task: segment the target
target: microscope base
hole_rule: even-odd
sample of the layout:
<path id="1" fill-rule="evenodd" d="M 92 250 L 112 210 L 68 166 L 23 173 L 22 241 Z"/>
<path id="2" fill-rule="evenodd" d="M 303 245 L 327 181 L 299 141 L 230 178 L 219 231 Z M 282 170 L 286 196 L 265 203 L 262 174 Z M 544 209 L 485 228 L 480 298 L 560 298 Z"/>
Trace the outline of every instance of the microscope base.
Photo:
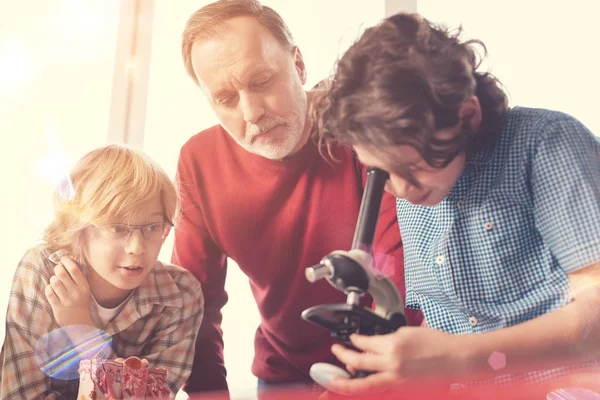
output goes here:
<path id="1" fill-rule="evenodd" d="M 309 374 L 314 381 L 321 386 L 326 389 L 331 391 L 329 384 L 333 378 L 341 378 L 350 379 L 351 377 L 349 372 L 341 368 L 331 364 L 325 363 L 316 363 L 311 366 Z M 345 394 L 343 393 L 337 393 L 340 394 Z"/>

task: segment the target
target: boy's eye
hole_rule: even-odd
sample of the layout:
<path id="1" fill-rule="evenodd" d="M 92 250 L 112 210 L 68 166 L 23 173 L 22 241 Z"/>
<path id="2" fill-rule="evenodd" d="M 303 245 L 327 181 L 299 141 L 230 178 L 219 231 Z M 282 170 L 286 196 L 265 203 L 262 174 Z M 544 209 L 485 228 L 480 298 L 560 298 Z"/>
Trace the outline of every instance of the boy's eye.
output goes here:
<path id="1" fill-rule="evenodd" d="M 164 239 L 170 230 L 168 229 L 169 225 L 165 223 L 159 222 L 161 223 L 154 223 L 147 225 L 143 228 L 143 233 L 146 238 L 153 240 L 157 240 Z"/>
<path id="2" fill-rule="evenodd" d="M 124 226 L 118 225 L 113 225 L 109 227 L 108 226 L 108 231 L 112 233 L 122 233 L 127 231 L 127 230 Z"/>
<path id="3" fill-rule="evenodd" d="M 111 224 L 98 227 L 99 230 L 109 237 L 117 239 L 125 238 L 131 233 L 131 229 L 128 225 L 120 224 Z"/>
<path id="4" fill-rule="evenodd" d="M 162 223 L 154 223 L 146 226 L 146 231 L 151 232 L 153 232 L 161 230 L 162 226 Z"/>

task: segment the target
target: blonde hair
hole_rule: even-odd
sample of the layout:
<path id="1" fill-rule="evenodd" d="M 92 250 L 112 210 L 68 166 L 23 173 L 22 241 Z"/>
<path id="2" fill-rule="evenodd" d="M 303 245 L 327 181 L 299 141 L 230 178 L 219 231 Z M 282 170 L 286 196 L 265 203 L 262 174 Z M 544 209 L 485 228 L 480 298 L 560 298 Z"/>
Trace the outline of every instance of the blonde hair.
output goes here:
<path id="1" fill-rule="evenodd" d="M 140 204 L 158 196 L 160 197 L 165 220 L 170 223 L 174 222 L 179 211 L 179 200 L 175 186 L 167 174 L 157 163 L 140 151 L 120 145 L 109 145 L 94 150 L 83 156 L 73 168 L 68 178 L 62 182 L 54 194 L 55 212 L 54 219 L 44 233 L 44 238 L 51 251 L 63 250 L 69 252 L 79 263 L 84 261 L 81 245 L 82 233 L 87 226 L 106 223 L 112 218 L 130 218 L 138 213 Z"/>

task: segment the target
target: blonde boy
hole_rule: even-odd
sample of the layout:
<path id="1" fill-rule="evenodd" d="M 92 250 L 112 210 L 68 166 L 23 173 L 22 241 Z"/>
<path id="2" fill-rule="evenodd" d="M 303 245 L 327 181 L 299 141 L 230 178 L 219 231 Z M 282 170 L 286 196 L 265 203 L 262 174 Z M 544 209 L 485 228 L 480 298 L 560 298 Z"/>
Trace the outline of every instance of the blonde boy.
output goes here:
<path id="1" fill-rule="evenodd" d="M 55 395 L 73 399 L 77 392 L 77 379 L 73 375 L 80 358 L 114 359 L 135 356 L 147 359 L 151 367 L 165 368 L 168 372 L 167 385 L 174 395 L 189 376 L 196 337 L 202 318 L 204 304 L 200 284 L 187 270 L 157 260 L 162 245 L 174 222 L 179 207 L 175 188 L 168 176 L 158 165 L 141 153 L 121 146 L 111 145 L 90 152 L 81 159 L 55 196 L 56 206 L 54 220 L 45 232 L 44 243 L 29 250 L 18 265 L 12 287 L 7 315 L 6 338 L 0 354 L 0 399 L 37 399 Z"/>

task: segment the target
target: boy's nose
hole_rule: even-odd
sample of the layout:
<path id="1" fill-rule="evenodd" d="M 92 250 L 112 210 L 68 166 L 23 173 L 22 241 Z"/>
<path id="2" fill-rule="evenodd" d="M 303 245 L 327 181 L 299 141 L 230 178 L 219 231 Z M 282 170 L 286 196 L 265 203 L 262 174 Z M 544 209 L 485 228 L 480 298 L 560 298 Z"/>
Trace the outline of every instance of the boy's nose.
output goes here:
<path id="1" fill-rule="evenodd" d="M 407 198 L 410 192 L 413 187 L 407 180 L 400 178 L 395 178 L 389 180 L 388 184 L 391 190 L 389 190 L 395 197 L 405 199 Z M 387 190 L 387 185 L 386 188 Z"/>
<path id="2" fill-rule="evenodd" d="M 129 237 L 126 242 L 126 246 L 125 248 L 128 253 L 132 254 L 139 255 L 143 253 L 145 248 L 145 239 L 140 229 L 134 229 Z"/>

